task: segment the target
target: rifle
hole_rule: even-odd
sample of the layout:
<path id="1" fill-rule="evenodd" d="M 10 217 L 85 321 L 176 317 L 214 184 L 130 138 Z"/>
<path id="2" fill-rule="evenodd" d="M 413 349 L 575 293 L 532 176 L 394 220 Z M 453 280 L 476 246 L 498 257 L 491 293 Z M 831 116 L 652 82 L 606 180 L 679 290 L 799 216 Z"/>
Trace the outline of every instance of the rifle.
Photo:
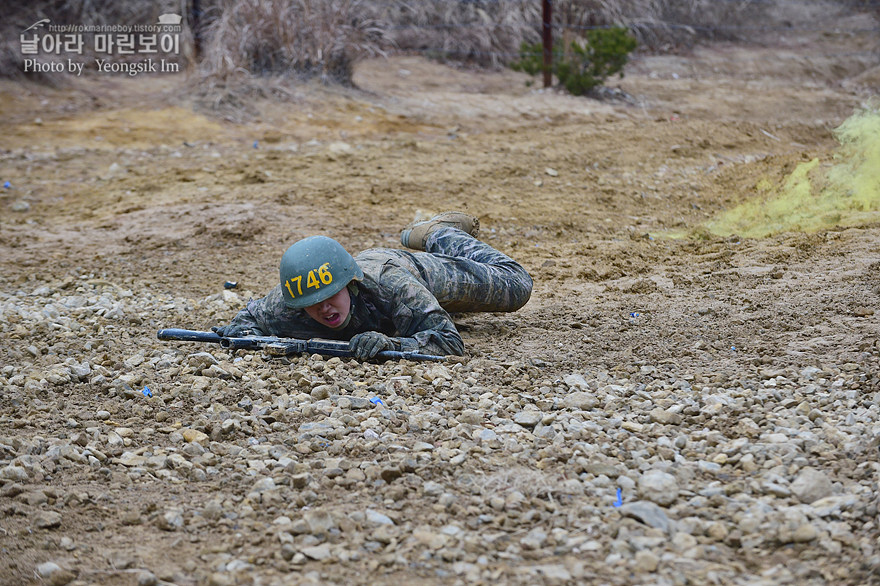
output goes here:
<path id="1" fill-rule="evenodd" d="M 307 340 L 292 338 L 281 338 L 268 336 L 224 337 L 216 333 L 173 328 L 158 330 L 157 339 L 168 341 L 189 341 L 215 343 L 226 349 L 262 350 L 272 356 L 287 356 L 305 353 L 339 357 L 354 357 L 347 342 L 321 339 L 316 338 Z M 417 361 L 444 361 L 446 357 L 419 353 L 386 350 L 377 353 L 376 358 L 393 360 L 402 359 Z"/>

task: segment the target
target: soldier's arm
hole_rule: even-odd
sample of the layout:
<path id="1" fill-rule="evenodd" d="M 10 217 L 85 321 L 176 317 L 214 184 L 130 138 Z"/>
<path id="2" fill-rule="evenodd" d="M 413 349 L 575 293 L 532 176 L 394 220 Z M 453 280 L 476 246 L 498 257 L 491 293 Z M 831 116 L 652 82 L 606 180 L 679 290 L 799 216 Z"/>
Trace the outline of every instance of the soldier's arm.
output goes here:
<path id="1" fill-rule="evenodd" d="M 451 318 L 428 289 L 406 271 L 401 269 L 392 273 L 387 271 L 383 273 L 383 285 L 387 285 L 389 312 L 397 330 L 402 351 L 411 351 L 439 355 L 464 355 L 464 345 L 462 339 Z"/>
<path id="2" fill-rule="evenodd" d="M 250 300 L 245 308 L 240 311 L 231 322 L 230 326 L 240 327 L 244 330 L 250 330 L 245 334 L 235 335 L 259 335 L 308 339 L 322 334 L 301 311 L 288 308 L 284 303 L 279 284 L 265 297 L 255 300 Z"/>
<path id="3" fill-rule="evenodd" d="M 447 313 L 444 319 L 435 319 L 441 316 L 432 315 L 420 320 L 415 332 L 408 336 L 400 338 L 402 351 L 410 351 L 435 355 L 464 355 L 464 345 L 461 337 Z"/>

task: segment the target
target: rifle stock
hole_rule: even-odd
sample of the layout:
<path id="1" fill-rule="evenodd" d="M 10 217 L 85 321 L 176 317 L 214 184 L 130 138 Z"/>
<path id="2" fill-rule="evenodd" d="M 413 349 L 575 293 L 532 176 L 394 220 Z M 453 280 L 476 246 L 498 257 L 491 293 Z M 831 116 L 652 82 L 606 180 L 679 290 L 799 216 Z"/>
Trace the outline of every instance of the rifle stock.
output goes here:
<path id="1" fill-rule="evenodd" d="M 168 341 L 189 341 L 215 343 L 226 349 L 263 350 L 274 356 L 286 356 L 306 353 L 340 357 L 354 357 L 347 342 L 318 339 L 305 340 L 293 338 L 282 338 L 267 336 L 223 337 L 216 333 L 173 328 L 159 330 L 157 334 L 158 339 Z M 444 361 L 446 357 L 412 352 L 389 351 L 380 351 L 375 358 L 390 360 L 406 359 L 416 361 Z"/>

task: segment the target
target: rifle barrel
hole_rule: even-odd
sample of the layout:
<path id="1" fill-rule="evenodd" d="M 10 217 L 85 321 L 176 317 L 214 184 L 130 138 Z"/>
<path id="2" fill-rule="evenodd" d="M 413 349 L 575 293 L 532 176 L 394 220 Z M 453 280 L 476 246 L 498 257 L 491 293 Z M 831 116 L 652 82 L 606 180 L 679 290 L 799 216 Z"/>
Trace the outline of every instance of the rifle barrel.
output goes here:
<path id="1" fill-rule="evenodd" d="M 223 337 L 214 332 L 208 332 L 174 328 L 168 328 L 157 331 L 157 339 L 169 341 L 191 341 L 196 342 L 219 343 L 223 348 L 233 350 L 241 349 L 248 350 L 258 350 L 270 345 L 288 346 L 287 351 L 277 355 L 284 355 L 298 353 L 318 353 L 326 356 L 353 357 L 347 342 L 315 339 L 311 340 L 304 340 L 257 336 L 235 337 Z M 412 352 L 392 351 L 380 351 L 375 358 L 395 360 L 403 359 L 418 361 L 444 361 L 445 357 Z"/>
<path id="2" fill-rule="evenodd" d="M 214 332 L 208 332 L 173 328 L 159 330 L 157 334 L 158 339 L 163 340 L 172 340 L 202 342 L 220 343 L 222 337 Z"/>

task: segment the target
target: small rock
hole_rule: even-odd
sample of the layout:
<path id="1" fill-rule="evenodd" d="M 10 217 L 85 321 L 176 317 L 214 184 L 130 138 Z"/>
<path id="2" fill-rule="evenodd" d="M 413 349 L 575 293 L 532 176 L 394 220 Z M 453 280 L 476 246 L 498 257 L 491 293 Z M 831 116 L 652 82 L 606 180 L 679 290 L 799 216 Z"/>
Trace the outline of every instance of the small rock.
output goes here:
<path id="1" fill-rule="evenodd" d="M 527 535 L 520 540 L 520 544 L 527 549 L 536 550 L 542 548 L 547 539 L 547 534 L 541 528 L 534 528 Z"/>
<path id="2" fill-rule="evenodd" d="M 804 467 L 790 486 L 791 491 L 802 503 L 809 504 L 826 497 L 832 495 L 832 483 L 824 473 L 811 467 Z"/>
<path id="3" fill-rule="evenodd" d="M 44 529 L 53 529 L 59 527 L 62 521 L 62 516 L 58 512 L 52 511 L 38 511 L 34 517 L 34 524 L 37 528 Z"/>
<path id="4" fill-rule="evenodd" d="M 437 532 L 430 526 L 424 526 L 415 529 L 412 535 L 418 542 L 432 549 L 438 549 L 445 546 L 448 542 L 450 538 L 445 534 Z"/>
<path id="5" fill-rule="evenodd" d="M 208 435 L 200 431 L 193 429 L 189 428 L 185 428 L 180 431 L 184 440 L 188 443 L 197 443 L 201 444 L 205 442 L 209 439 Z"/>
<path id="6" fill-rule="evenodd" d="M 638 433 L 644 431 L 644 426 L 640 423 L 633 421 L 625 421 L 621 424 L 621 428 L 634 433 Z"/>
<path id="7" fill-rule="evenodd" d="M 480 430 L 475 434 L 474 438 L 482 442 L 488 442 L 494 440 L 498 438 L 497 434 L 494 430 L 485 428 Z"/>
<path id="8" fill-rule="evenodd" d="M 161 530 L 168 531 L 176 531 L 184 526 L 184 519 L 180 511 L 170 510 L 159 515 L 156 519 L 156 524 Z"/>
<path id="9" fill-rule="evenodd" d="M 648 573 L 655 572 L 659 564 L 659 557 L 649 550 L 641 550 L 636 552 L 634 560 L 635 562 L 635 571 L 642 573 Z"/>
<path id="10" fill-rule="evenodd" d="M 0 478 L 1 478 L 15 482 L 26 482 L 29 477 L 26 469 L 18 466 L 11 465 L 0 469 Z"/>
<path id="11" fill-rule="evenodd" d="M 659 506 L 651 502 L 645 501 L 635 501 L 637 502 L 623 504 L 617 510 L 625 516 L 633 518 L 651 527 L 663 530 L 664 532 L 669 533 L 673 530 L 674 524 Z"/>
<path id="12" fill-rule="evenodd" d="M 652 421 L 658 423 L 666 425 L 676 425 L 680 424 L 682 420 L 680 414 L 662 409 L 656 408 L 649 412 L 649 415 Z"/>
<path id="13" fill-rule="evenodd" d="M 260 493 L 275 490 L 277 487 L 272 477 L 267 477 L 256 481 L 252 487 L 251 490 L 252 493 Z"/>
<path id="14" fill-rule="evenodd" d="M 621 470 L 618 468 L 612 465 L 600 462 L 591 462 L 586 464 L 585 471 L 598 477 L 603 475 L 609 478 L 614 479 L 618 478 L 621 474 Z"/>
<path id="15" fill-rule="evenodd" d="M 310 395 L 312 399 L 316 400 L 320 400 L 327 399 L 330 395 L 330 391 L 333 390 L 332 385 L 319 385 L 312 389 Z"/>
<path id="16" fill-rule="evenodd" d="M 424 483 L 423 487 L 423 491 L 426 496 L 438 496 L 444 492 L 444 486 L 438 482 L 429 481 Z"/>
<path id="17" fill-rule="evenodd" d="M 458 420 L 462 423 L 473 425 L 478 425 L 484 421 L 485 414 L 477 410 L 471 409 L 466 409 L 458 416 Z"/>
<path id="18" fill-rule="evenodd" d="M 594 395 L 590 393 L 580 391 L 567 394 L 562 401 L 564 407 L 579 410 L 590 410 L 594 408 L 598 405 L 598 401 Z"/>
<path id="19" fill-rule="evenodd" d="M 535 410 L 526 410 L 518 413 L 513 418 L 514 422 L 524 427 L 532 428 L 534 427 L 543 420 L 543 413 Z"/>
<path id="20" fill-rule="evenodd" d="M 303 518 L 307 525 L 311 534 L 316 535 L 325 534 L 329 533 L 332 529 L 336 528 L 337 524 L 332 514 L 329 511 L 317 509 L 319 510 L 309 510 L 304 513 Z"/>
<path id="21" fill-rule="evenodd" d="M 815 539 L 819 536 L 819 532 L 817 528 L 811 524 L 807 523 L 798 527 L 792 534 L 792 541 L 796 543 L 803 543 L 811 541 Z"/>
<path id="22" fill-rule="evenodd" d="M 579 388 L 587 392 L 590 388 L 589 384 L 582 374 L 573 373 L 563 377 L 563 382 L 570 387 L 574 387 Z"/>
<path id="23" fill-rule="evenodd" d="M 643 498 L 663 506 L 668 506 L 672 504 L 677 500 L 679 488 L 675 477 L 665 472 L 658 470 L 649 470 L 640 477 L 638 483 L 639 495 Z"/>
<path id="24" fill-rule="evenodd" d="M 394 521 L 390 518 L 383 514 L 371 509 L 366 509 L 366 520 L 370 523 L 374 525 L 394 525 Z"/>
<path id="25" fill-rule="evenodd" d="M 235 582 L 234 577 L 227 574 L 223 572 L 215 572 L 210 575 L 208 582 L 208 586 L 232 586 Z"/>
<path id="26" fill-rule="evenodd" d="M 573 577 L 571 572 L 562 564 L 544 564 L 546 565 L 535 566 L 533 569 L 534 572 L 544 577 L 547 583 L 553 584 L 562 583 L 571 583 Z"/>
<path id="27" fill-rule="evenodd" d="M 219 364 L 219 361 L 211 354 L 207 352 L 197 352 L 187 356 L 187 364 L 195 368 L 200 371 L 211 366 Z"/>
<path id="28" fill-rule="evenodd" d="M 305 556 L 313 560 L 322 561 L 331 557 L 330 546 L 327 542 L 316 546 L 304 547 L 301 551 Z"/>
<path id="29" fill-rule="evenodd" d="M 138 573 L 137 582 L 138 586 L 156 586 L 159 582 L 159 581 L 156 575 L 146 570 L 143 570 Z"/>
<path id="30" fill-rule="evenodd" d="M 36 567 L 36 573 L 42 578 L 48 581 L 51 586 L 64 586 L 72 581 L 77 577 L 74 573 L 61 567 L 57 563 L 47 561 L 40 564 Z"/>
<path id="31" fill-rule="evenodd" d="M 811 506 L 818 517 L 839 516 L 843 510 L 851 507 L 858 502 L 858 498 L 853 495 L 844 495 L 842 496 L 829 496 L 812 502 Z"/>

